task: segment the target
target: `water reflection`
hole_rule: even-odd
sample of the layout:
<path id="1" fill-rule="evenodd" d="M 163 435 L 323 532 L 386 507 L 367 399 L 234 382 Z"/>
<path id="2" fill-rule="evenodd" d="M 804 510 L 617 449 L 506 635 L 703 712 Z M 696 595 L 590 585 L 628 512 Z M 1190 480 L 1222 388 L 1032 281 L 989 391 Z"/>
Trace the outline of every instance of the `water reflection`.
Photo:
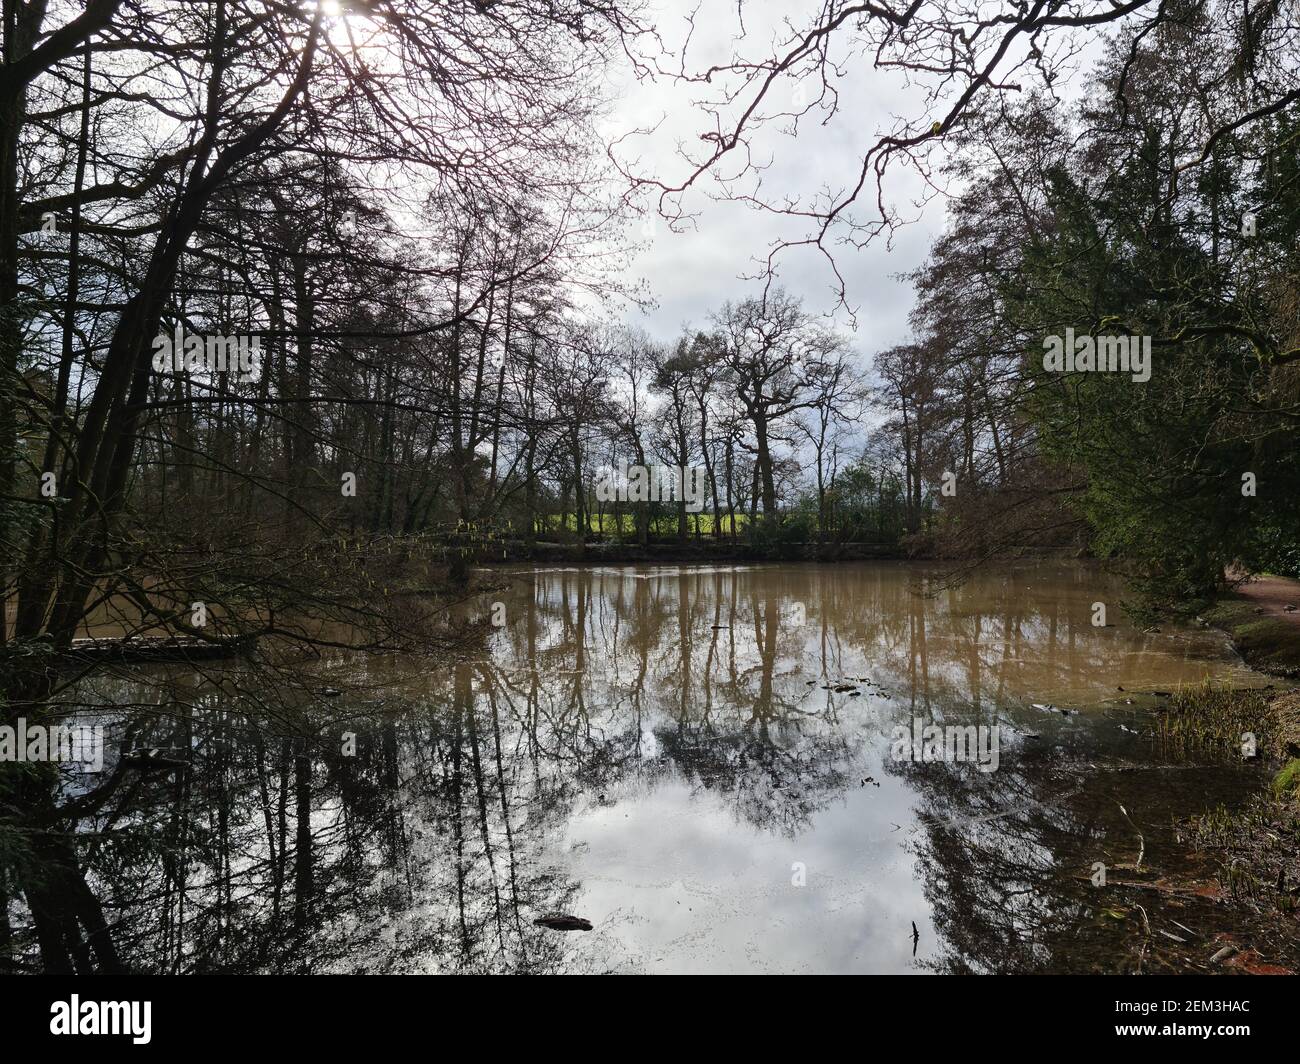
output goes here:
<path id="1" fill-rule="evenodd" d="M 1092 861 L 1131 867 L 1139 835 L 1147 870 L 1178 861 L 1168 839 L 1170 819 L 1243 794 L 1253 783 L 1247 769 L 1163 764 L 1123 724 L 1142 712 L 1127 693 L 1212 678 L 1237 684 L 1249 680 L 1218 633 L 1199 629 L 1142 634 L 1121 622 L 1117 592 L 1095 568 L 1037 563 L 988 573 L 958 588 L 938 590 L 921 568 L 893 564 L 700 569 L 512 570 L 478 574 L 505 587 L 484 594 L 482 609 L 503 600 L 506 619 L 479 659 L 440 669 L 395 658 L 322 662 L 310 680 L 291 669 L 161 670 L 82 682 L 63 696 L 80 717 L 107 721 L 112 739 L 101 777 L 53 776 L 4 765 L 5 789 L 23 799 L 0 827 L 4 901 L 0 960 L 14 970 L 275 971 L 938 971 L 1131 970 L 1135 927 L 1086 880 Z M 998 726 L 1002 738 L 999 771 L 981 774 L 974 765 L 897 763 L 889 755 L 896 726 L 926 724 Z M 127 764 L 121 750 L 176 750 L 188 768 Z M 589 918 L 593 932 L 558 932 L 533 923 L 548 912 Z M 1180 898 L 1178 921 L 1193 928 L 1216 917 Z M 1110 601 L 1112 628 L 1091 625 L 1096 600 Z M 335 700 L 314 695 L 322 676 L 345 692 Z M 1147 914 L 1157 920 L 1164 897 L 1156 891 Z"/>

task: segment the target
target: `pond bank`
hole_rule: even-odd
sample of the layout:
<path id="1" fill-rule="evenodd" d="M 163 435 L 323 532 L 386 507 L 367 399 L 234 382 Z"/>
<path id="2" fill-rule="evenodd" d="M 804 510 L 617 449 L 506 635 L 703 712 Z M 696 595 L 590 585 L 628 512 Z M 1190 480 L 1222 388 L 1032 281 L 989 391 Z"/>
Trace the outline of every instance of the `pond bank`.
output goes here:
<path id="1" fill-rule="evenodd" d="M 1176 692 L 1161 712 L 1157 732 L 1163 744 L 1181 754 L 1208 754 L 1235 761 L 1260 757 L 1268 767 L 1271 782 L 1239 808 L 1219 807 L 1177 823 L 1177 839 L 1188 847 L 1188 858 L 1205 866 L 1202 873 L 1167 883 L 1170 889 L 1209 898 L 1250 927 L 1250 935 L 1228 934 L 1217 936 L 1207 957 L 1207 943 L 1187 943 L 1187 962 L 1190 967 L 1231 969 L 1249 974 L 1295 974 L 1270 957 L 1269 943 L 1280 950 L 1300 939 L 1300 691 L 1216 689 L 1208 685 Z M 1207 874 L 1213 879 L 1209 884 L 1201 876 Z"/>
<path id="2" fill-rule="evenodd" d="M 1249 914 L 1265 934 L 1300 937 L 1300 690 L 1275 693 L 1203 690 L 1181 693 L 1166 711 L 1165 727 L 1234 751 L 1246 732 L 1254 734 L 1258 753 L 1269 764 L 1271 781 L 1249 803 L 1232 813 L 1224 808 L 1181 824 L 1179 833 L 1197 853 L 1215 861 L 1221 904 Z M 1300 581 L 1269 575 L 1251 578 L 1224 597 L 1206 615 L 1206 620 L 1226 632 L 1245 663 L 1262 673 L 1292 679 L 1300 678 Z M 1259 974 L 1279 974 L 1287 970 L 1271 965 L 1254 950 L 1234 941 L 1223 942 L 1218 963 Z"/>
<path id="3" fill-rule="evenodd" d="M 1300 581 L 1264 575 L 1242 584 L 1232 593 L 1223 597 L 1205 617 L 1208 621 L 1228 633 L 1235 647 L 1248 664 L 1262 672 L 1285 677 L 1300 678 Z"/>

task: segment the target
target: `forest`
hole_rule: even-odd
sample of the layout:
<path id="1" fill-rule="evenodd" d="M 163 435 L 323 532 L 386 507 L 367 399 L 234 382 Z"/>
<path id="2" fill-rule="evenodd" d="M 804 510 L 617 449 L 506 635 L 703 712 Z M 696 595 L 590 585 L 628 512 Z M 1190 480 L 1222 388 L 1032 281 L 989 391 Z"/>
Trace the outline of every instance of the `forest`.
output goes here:
<path id="1" fill-rule="evenodd" d="M 8 5 L 3 221 L 4 387 L 0 395 L 4 640 L 66 642 L 95 596 L 222 570 L 229 558 L 348 538 L 600 536 L 608 527 L 591 490 L 598 467 L 620 461 L 704 467 L 710 521 L 677 515 L 676 534 L 872 540 L 937 554 L 1071 545 L 1132 560 L 1162 606 L 1213 593 L 1227 563 L 1294 573 L 1296 291 L 1297 145 L 1294 33 L 1285 5 L 1264 5 L 1245 21 L 1214 5 L 1163 6 L 1152 22 L 1117 26 L 1071 101 L 1061 99 L 1038 45 L 1042 86 L 975 95 L 934 134 L 945 154 L 927 173 L 949 193 L 946 228 L 909 279 L 916 295 L 909 342 L 874 352 L 768 277 L 675 340 L 656 341 L 627 321 L 641 293 L 625 269 L 633 206 L 598 132 L 598 71 L 649 32 L 636 12 L 605 3 L 533 11 L 526 5 L 386 4 L 364 19 L 232 2 L 140 4 L 106 0 L 63 12 L 40 3 Z M 1034 352 L 1065 328 L 1149 336 L 1161 368 L 1143 385 L 1043 372 Z M 173 331 L 256 343 L 259 370 L 153 368 L 145 355 Z M 771 57 L 767 77 L 814 78 L 825 59 L 810 50 Z M 610 514 L 609 532 L 647 542 L 651 514 Z M 1050 38 L 1057 19 L 1028 11 L 1022 33 Z M 961 486 L 947 500 L 936 490 L 945 471 Z M 653 527 L 672 536 L 671 509 Z"/>

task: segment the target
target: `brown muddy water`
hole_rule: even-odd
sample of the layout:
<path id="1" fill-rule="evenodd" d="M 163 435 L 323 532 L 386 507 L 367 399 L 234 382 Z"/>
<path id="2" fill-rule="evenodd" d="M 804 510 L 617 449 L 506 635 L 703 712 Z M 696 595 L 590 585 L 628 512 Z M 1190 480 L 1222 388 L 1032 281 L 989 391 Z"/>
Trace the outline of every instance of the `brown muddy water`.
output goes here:
<path id="1" fill-rule="evenodd" d="M 107 719 L 119 749 L 150 745 L 177 752 L 191 769 L 136 774 L 104 809 L 80 821 L 85 876 L 130 967 L 153 971 L 896 972 L 1179 971 L 1185 952 L 1211 954 L 1214 935 L 1242 931 L 1210 897 L 1213 873 L 1174 841 L 1174 820 L 1239 803 L 1260 784 L 1260 770 L 1241 763 L 1166 758 L 1148 734 L 1154 692 L 1205 681 L 1242 687 L 1266 682 L 1241 664 L 1222 633 L 1201 626 L 1138 632 L 1121 612 L 1122 588 L 1093 565 L 1034 562 L 985 571 L 952 588 L 912 563 L 478 570 L 476 579 L 495 585 L 474 607 L 498 620 L 481 659 L 438 668 L 407 660 L 340 658 L 318 664 L 319 689 L 267 696 L 265 674 L 248 667 L 140 670 L 84 681 L 68 695 L 87 719 Z M 912 757 L 926 727 L 978 729 L 934 762 Z M 533 921 L 553 912 L 589 920 L 592 931 L 554 931 Z M 40 965 L 16 908 L 18 955 Z M 1143 887 L 1093 886 L 1098 862 L 1116 879 Z M 1093 625 L 1095 602 L 1106 603 L 1108 627 Z M 69 802 L 87 786 L 72 779 L 60 799 Z"/>

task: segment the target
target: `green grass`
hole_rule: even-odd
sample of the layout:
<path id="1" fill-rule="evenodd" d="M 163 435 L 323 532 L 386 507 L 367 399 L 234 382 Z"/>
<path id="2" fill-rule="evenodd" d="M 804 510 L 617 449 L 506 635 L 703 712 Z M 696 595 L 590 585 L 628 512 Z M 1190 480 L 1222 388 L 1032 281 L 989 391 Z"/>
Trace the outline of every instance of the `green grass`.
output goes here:
<path id="1" fill-rule="evenodd" d="M 1300 793 L 1300 757 L 1290 761 L 1276 776 L 1272 782 L 1272 787 L 1274 794 L 1281 798 Z"/>
<path id="2" fill-rule="evenodd" d="M 636 518 L 634 514 L 626 513 L 620 515 L 617 523 L 612 513 L 588 515 L 588 528 L 590 532 L 606 535 L 620 535 L 625 538 L 634 538 L 636 533 Z M 690 536 L 696 535 L 697 528 L 701 536 L 712 536 L 716 519 L 712 513 L 687 513 L 688 529 Z M 678 519 L 676 514 L 653 517 L 649 526 L 650 534 L 656 536 L 675 535 L 678 527 Z M 566 514 L 561 525 L 560 515 L 549 515 L 543 519 L 543 527 L 552 531 L 564 530 L 576 534 L 577 520 L 574 514 Z M 723 535 L 730 535 L 733 527 L 729 516 L 724 514 L 716 518 Z M 736 514 L 734 529 L 742 533 L 749 522 L 748 514 Z"/>
<path id="3" fill-rule="evenodd" d="M 1244 660 L 1254 668 L 1284 676 L 1300 676 L 1300 626 L 1278 618 L 1256 614 L 1254 603 L 1236 596 L 1227 596 L 1205 615 L 1209 622 L 1226 631 Z"/>

